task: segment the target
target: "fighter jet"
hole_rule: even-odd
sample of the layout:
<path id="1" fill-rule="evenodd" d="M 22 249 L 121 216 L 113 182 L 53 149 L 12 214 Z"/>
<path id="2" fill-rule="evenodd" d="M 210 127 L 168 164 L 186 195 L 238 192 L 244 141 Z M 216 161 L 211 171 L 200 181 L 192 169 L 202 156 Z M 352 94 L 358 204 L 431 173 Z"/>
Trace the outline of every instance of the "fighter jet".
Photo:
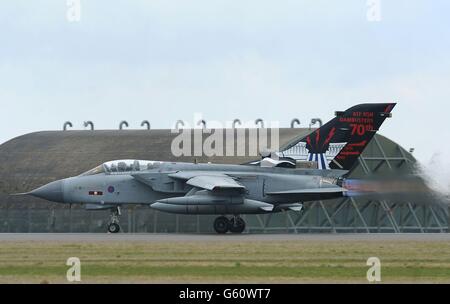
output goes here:
<path id="1" fill-rule="evenodd" d="M 111 209 L 111 219 L 107 227 L 110 233 L 120 232 L 119 219 L 121 206 L 135 204 L 148 206 L 159 211 L 182 214 L 219 214 L 212 225 L 217 233 L 242 233 L 246 226 L 241 214 L 263 214 L 279 212 L 285 210 L 301 211 L 303 202 L 338 198 L 346 195 L 345 180 L 360 155 L 386 118 L 390 116 L 395 103 L 381 103 L 379 104 L 360 104 L 343 111 L 335 113 L 335 117 L 320 128 L 313 130 L 309 135 L 294 140 L 281 150 L 264 155 L 262 159 L 239 165 L 172 162 L 141 160 L 115 160 L 104 163 L 78 176 L 55 181 L 25 194 L 52 201 L 69 204 L 84 203 L 87 210 Z"/>

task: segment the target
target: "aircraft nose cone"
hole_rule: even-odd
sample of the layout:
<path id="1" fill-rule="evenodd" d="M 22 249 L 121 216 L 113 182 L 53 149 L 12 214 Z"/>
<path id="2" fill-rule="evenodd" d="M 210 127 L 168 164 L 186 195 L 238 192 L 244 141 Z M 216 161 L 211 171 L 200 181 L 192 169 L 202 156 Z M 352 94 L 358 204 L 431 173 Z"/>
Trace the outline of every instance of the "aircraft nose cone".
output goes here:
<path id="1" fill-rule="evenodd" d="M 36 189 L 30 192 L 31 195 L 51 201 L 58 202 L 64 202 L 63 191 L 63 182 L 62 180 L 58 180 L 47 184 Z"/>

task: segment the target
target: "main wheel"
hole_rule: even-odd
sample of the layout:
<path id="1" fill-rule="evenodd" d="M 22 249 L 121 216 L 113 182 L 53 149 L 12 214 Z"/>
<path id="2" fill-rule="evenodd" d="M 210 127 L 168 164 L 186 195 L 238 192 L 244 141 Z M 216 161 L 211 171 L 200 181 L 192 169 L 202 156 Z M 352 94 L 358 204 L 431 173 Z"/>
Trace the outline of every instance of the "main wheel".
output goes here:
<path id="1" fill-rule="evenodd" d="M 120 227 L 119 224 L 115 223 L 110 223 L 108 226 L 108 231 L 111 233 L 118 233 L 120 231 Z"/>
<path id="2" fill-rule="evenodd" d="M 221 216 L 217 218 L 216 218 L 214 222 L 214 228 L 217 233 L 222 234 L 226 234 L 229 229 L 230 225 L 230 221 L 225 216 Z"/>
<path id="3" fill-rule="evenodd" d="M 235 217 L 230 220 L 230 232 L 235 233 L 242 233 L 245 229 L 246 225 L 244 220 L 242 218 L 238 217 Z"/>

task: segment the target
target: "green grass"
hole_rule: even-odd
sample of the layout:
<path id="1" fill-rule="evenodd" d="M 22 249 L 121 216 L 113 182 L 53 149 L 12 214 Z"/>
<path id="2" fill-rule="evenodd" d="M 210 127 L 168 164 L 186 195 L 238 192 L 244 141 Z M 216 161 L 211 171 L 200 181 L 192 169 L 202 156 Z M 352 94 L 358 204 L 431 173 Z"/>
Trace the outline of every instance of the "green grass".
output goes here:
<path id="1" fill-rule="evenodd" d="M 258 242 L 210 242 L 135 242 L 67 243 L 47 242 L 43 243 L 31 242 L 1 242 L 0 247 L 0 283 L 15 282 L 66 282 L 66 273 L 69 267 L 65 265 L 67 258 L 75 256 L 81 259 L 81 274 L 83 282 L 262 282 L 347 282 L 366 283 L 367 259 L 372 256 L 380 257 L 382 282 L 450 282 L 450 242 L 432 241 L 423 242 L 407 241 L 339 241 L 318 241 L 300 240 L 298 241 Z"/>
<path id="2" fill-rule="evenodd" d="M 220 266 L 170 266 L 166 267 L 150 266 L 125 266 L 103 265 L 87 265 L 83 267 L 83 275 L 90 277 L 101 276 L 122 277 L 145 276 L 152 278 L 171 276 L 178 277 L 225 277 L 230 278 L 249 277 L 262 278 L 267 277 L 300 278 L 344 278 L 364 279 L 367 269 L 366 267 L 323 266 L 313 267 L 293 267 L 261 266 L 256 268 L 247 266 L 238 268 L 234 267 Z M 406 277 L 417 278 L 421 277 L 426 278 L 450 278 L 450 269 L 446 268 L 432 267 L 386 267 L 383 271 L 384 278 Z M 34 267 L 24 266 L 8 266 L 4 267 L 0 267 L 0 273 L 5 276 L 57 276 L 63 274 L 67 271 L 67 267 L 57 266 L 38 266 Z"/>

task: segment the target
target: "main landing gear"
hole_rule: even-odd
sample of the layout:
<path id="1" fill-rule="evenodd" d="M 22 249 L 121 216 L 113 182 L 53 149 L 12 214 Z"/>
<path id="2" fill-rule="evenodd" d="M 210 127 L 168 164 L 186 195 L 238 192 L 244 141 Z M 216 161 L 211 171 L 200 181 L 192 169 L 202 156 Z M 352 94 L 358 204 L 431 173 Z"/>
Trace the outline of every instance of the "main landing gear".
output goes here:
<path id="1" fill-rule="evenodd" d="M 120 231 L 119 218 L 121 214 L 120 207 L 116 207 L 111 209 L 111 217 L 110 222 L 108 225 L 108 232 L 113 233 L 117 233 Z"/>
<path id="2" fill-rule="evenodd" d="M 245 229 L 246 225 L 244 220 L 240 217 L 236 215 L 229 219 L 225 216 L 221 216 L 215 219 L 214 224 L 214 228 L 216 232 L 220 234 L 224 234 L 228 232 L 229 231 L 232 233 L 242 233 Z"/>

